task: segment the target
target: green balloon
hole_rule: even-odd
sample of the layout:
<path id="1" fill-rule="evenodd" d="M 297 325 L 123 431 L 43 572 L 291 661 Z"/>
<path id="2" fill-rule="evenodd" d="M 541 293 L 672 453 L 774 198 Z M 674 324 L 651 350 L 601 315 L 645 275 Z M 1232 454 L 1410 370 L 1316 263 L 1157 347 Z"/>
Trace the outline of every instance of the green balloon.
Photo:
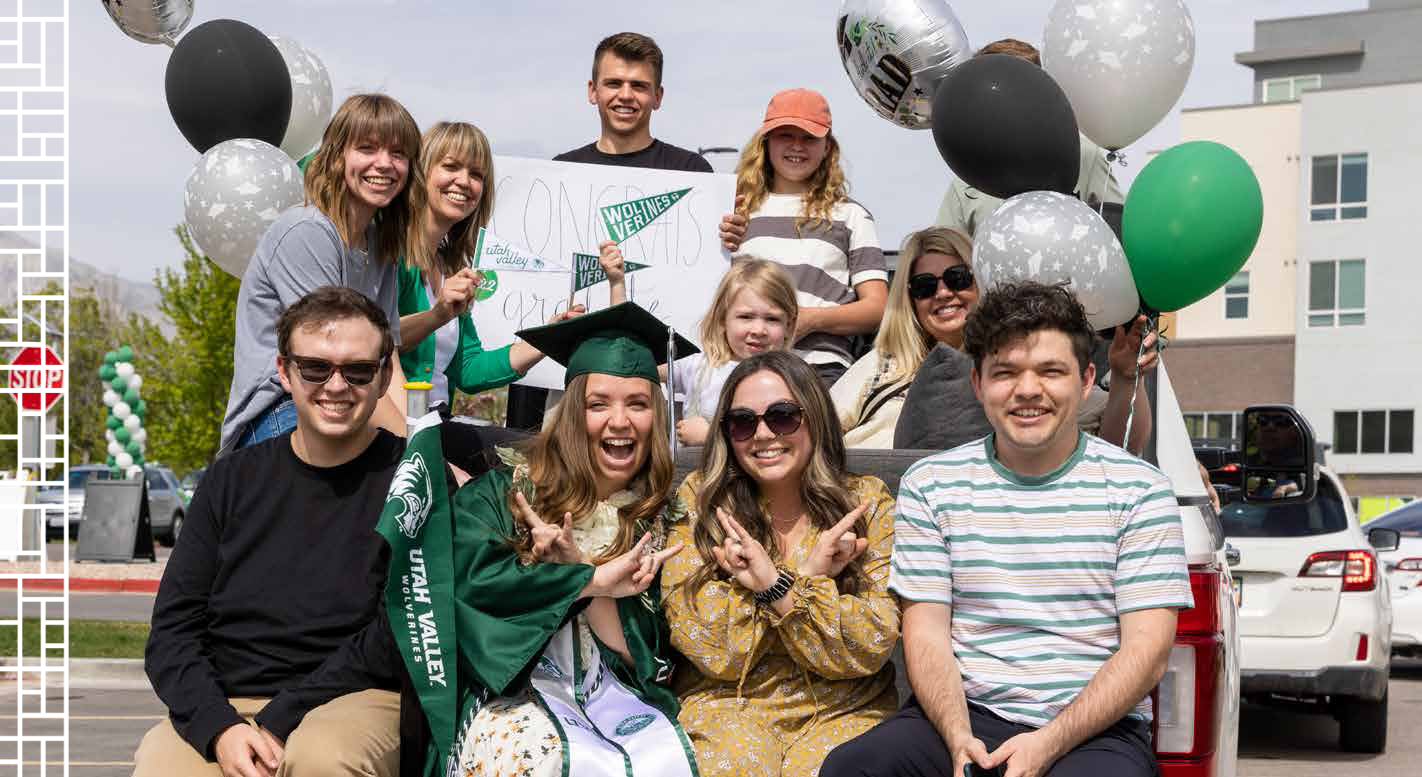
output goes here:
<path id="1" fill-rule="evenodd" d="M 146 402 L 140 398 L 136 404 L 131 407 L 132 412 L 142 418 L 146 415 Z"/>
<path id="2" fill-rule="evenodd" d="M 114 430 L 115 439 L 121 444 L 127 444 L 131 438 L 131 432 L 126 428 L 121 426 L 120 428 Z"/>
<path id="3" fill-rule="evenodd" d="M 135 353 L 130 346 L 124 345 L 117 349 L 118 361 L 123 362 L 131 362 Z"/>
<path id="4" fill-rule="evenodd" d="M 106 466 L 110 468 L 116 468 L 116 460 L 114 456 L 108 456 L 106 459 Z"/>
<path id="5" fill-rule="evenodd" d="M 1123 211 L 1122 243 L 1140 296 L 1146 305 L 1157 312 L 1176 311 L 1202 299 L 1224 285 L 1242 267 L 1254 249 L 1262 227 L 1263 204 L 1260 186 L 1248 163 L 1229 147 L 1206 140 L 1180 144 L 1162 153 L 1144 167 L 1131 186 Z"/>
<path id="6" fill-rule="evenodd" d="M 108 415 L 105 423 L 107 428 L 115 431 L 123 427 L 122 421 L 111 414 Z"/>
<path id="7" fill-rule="evenodd" d="M 107 365 L 112 365 L 120 360 L 117 351 L 107 351 L 104 357 L 104 363 Z"/>
<path id="8" fill-rule="evenodd" d="M 125 452 L 126 451 L 137 460 L 141 455 L 142 450 L 140 445 L 135 441 L 128 441 L 124 447 Z"/>
<path id="9" fill-rule="evenodd" d="M 123 395 L 123 401 L 127 403 L 131 406 L 136 404 L 139 400 L 139 394 L 137 390 L 132 388 L 128 388 Z"/>
<path id="10" fill-rule="evenodd" d="M 116 370 L 111 364 L 105 364 L 99 368 L 98 374 L 101 380 L 107 382 L 113 379 L 117 375 Z"/>

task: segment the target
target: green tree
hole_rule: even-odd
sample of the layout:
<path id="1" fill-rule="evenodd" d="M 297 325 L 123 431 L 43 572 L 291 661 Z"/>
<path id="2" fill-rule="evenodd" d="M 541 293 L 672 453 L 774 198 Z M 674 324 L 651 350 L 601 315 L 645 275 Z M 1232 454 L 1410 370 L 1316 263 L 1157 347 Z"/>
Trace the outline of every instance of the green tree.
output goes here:
<path id="1" fill-rule="evenodd" d="M 102 401 L 103 389 L 97 376 L 105 353 L 119 345 L 114 338 L 122 335 L 121 321 L 113 305 L 97 296 L 91 288 L 71 288 L 69 303 L 69 335 L 68 407 L 70 464 L 103 463 L 107 457 L 105 427 L 108 410 Z"/>
<path id="2" fill-rule="evenodd" d="M 180 472 L 209 465 L 219 448 L 221 424 L 232 379 L 236 303 L 241 280 L 226 273 L 200 253 L 182 225 L 174 229 L 185 255 L 180 269 L 162 269 L 154 278 L 160 297 L 158 308 L 174 325 L 174 337 L 167 339 L 153 322 L 132 315 L 126 328 L 135 355 L 135 368 L 144 378 L 142 391 L 148 410 L 144 425 L 148 432 L 147 460 L 159 461 Z"/>

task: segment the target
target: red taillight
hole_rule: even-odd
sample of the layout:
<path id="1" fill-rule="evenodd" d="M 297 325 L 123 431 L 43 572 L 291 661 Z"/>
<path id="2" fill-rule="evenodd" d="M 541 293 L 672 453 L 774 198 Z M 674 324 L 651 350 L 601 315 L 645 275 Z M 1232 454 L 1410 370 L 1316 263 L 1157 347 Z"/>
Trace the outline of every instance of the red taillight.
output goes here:
<path id="1" fill-rule="evenodd" d="M 1157 689 L 1155 747 L 1162 777 L 1205 776 L 1213 773 L 1215 748 L 1218 737 L 1219 694 L 1225 685 L 1225 666 L 1222 601 L 1225 584 L 1218 564 L 1191 565 L 1188 570 L 1195 606 L 1178 614 L 1176 643 L 1167 661 L 1166 673 Z"/>
<path id="2" fill-rule="evenodd" d="M 1341 577 L 1343 581 L 1341 591 L 1373 591 L 1377 584 L 1376 562 L 1372 552 L 1364 550 L 1318 552 L 1310 555 L 1301 568 L 1298 577 Z"/>
<path id="3" fill-rule="evenodd" d="M 1234 463 L 1230 463 L 1225 465 L 1216 471 L 1227 473 L 1235 473 L 1239 471 L 1239 465 Z"/>
<path id="4" fill-rule="evenodd" d="M 1368 650 L 1369 644 L 1368 639 L 1368 635 L 1364 634 L 1360 634 L 1355 660 L 1364 661 L 1368 659 Z"/>

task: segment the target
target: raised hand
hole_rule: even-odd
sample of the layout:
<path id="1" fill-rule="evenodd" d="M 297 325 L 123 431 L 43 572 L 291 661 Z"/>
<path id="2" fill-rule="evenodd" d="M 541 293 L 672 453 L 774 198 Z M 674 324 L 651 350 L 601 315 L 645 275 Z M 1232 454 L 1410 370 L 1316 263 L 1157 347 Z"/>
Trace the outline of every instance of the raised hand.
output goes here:
<path id="1" fill-rule="evenodd" d="M 682 550 L 684 544 L 678 543 L 659 552 L 651 552 L 648 546 L 652 535 L 648 531 L 630 551 L 596 567 L 593 577 L 584 592 L 585 596 L 618 598 L 639 595 L 651 585 L 664 561 Z"/>
<path id="2" fill-rule="evenodd" d="M 555 314 L 546 322 L 549 324 L 559 323 L 576 317 L 582 315 L 586 312 L 586 307 L 581 304 L 575 304 L 569 309 Z"/>
<path id="3" fill-rule="evenodd" d="M 705 418 L 698 416 L 681 419 L 676 424 L 676 430 L 679 442 L 684 445 L 693 446 L 699 446 L 704 444 L 709 434 L 709 422 Z"/>
<path id="4" fill-rule="evenodd" d="M 870 506 L 864 502 L 846 515 L 837 524 L 821 533 L 799 570 L 801 576 L 823 575 L 834 578 L 852 561 L 867 549 L 868 539 L 856 536 L 853 527 Z"/>
<path id="5" fill-rule="evenodd" d="M 744 195 L 737 195 L 734 202 L 733 212 L 723 215 L 719 228 L 719 237 L 724 248 L 728 251 L 733 252 L 737 250 L 745 238 L 748 222 L 746 216 L 739 212 L 745 201 Z"/>
<path id="6" fill-rule="evenodd" d="M 531 507 L 522 492 L 515 492 L 515 505 L 518 518 L 528 526 L 533 543 L 531 552 L 536 561 L 565 564 L 575 564 L 586 563 L 582 552 L 577 546 L 573 537 L 573 525 L 571 513 L 565 513 L 561 524 L 551 524 L 543 521 Z"/>
<path id="7" fill-rule="evenodd" d="M 607 275 L 610 284 L 621 284 L 625 278 L 625 264 L 623 255 L 617 243 L 612 241 L 605 241 L 599 245 L 599 263 L 602 269 Z"/>
<path id="8" fill-rule="evenodd" d="M 1158 353 L 1155 348 L 1158 337 L 1156 331 L 1148 331 L 1149 323 L 1144 315 L 1139 315 L 1132 321 L 1117 327 L 1108 350 L 1108 358 L 1113 380 L 1134 381 L 1138 371 L 1148 372 L 1156 367 L 1158 359 Z M 1142 346 L 1146 351 L 1141 353 Z"/>
<path id="9" fill-rule="evenodd" d="M 712 553 L 718 565 L 741 586 L 753 592 L 761 592 L 773 586 L 779 577 L 779 573 L 764 546 L 746 532 L 728 511 L 718 507 L 717 518 L 725 537 L 720 547 L 712 547 Z"/>
<path id="10" fill-rule="evenodd" d="M 465 312 L 471 303 L 478 280 L 472 269 L 464 268 L 454 275 L 444 279 L 438 292 L 433 306 L 446 321 L 454 318 Z"/>

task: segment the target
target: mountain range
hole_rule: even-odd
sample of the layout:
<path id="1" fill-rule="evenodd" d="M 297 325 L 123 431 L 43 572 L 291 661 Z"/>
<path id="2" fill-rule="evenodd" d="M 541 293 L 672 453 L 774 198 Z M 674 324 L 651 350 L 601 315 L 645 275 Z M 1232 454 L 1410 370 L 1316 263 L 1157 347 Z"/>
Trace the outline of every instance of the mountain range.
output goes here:
<path id="1" fill-rule="evenodd" d="M 129 313 L 136 313 L 156 322 L 166 335 L 172 333 L 171 323 L 158 311 L 159 293 L 152 283 L 137 282 L 101 270 L 70 255 L 68 266 L 71 290 L 83 288 L 90 289 L 98 298 L 111 304 L 122 317 L 126 318 Z M 25 233 L 4 230 L 0 235 L 0 305 L 13 306 L 18 296 L 17 285 L 20 277 L 14 267 L 11 251 L 28 252 L 23 254 L 25 271 L 61 271 L 64 267 L 61 250 L 52 246 L 45 251 L 43 268 L 39 265 L 40 253 L 37 242 Z M 47 285 L 48 278 L 25 278 L 25 292 L 32 293 Z"/>

